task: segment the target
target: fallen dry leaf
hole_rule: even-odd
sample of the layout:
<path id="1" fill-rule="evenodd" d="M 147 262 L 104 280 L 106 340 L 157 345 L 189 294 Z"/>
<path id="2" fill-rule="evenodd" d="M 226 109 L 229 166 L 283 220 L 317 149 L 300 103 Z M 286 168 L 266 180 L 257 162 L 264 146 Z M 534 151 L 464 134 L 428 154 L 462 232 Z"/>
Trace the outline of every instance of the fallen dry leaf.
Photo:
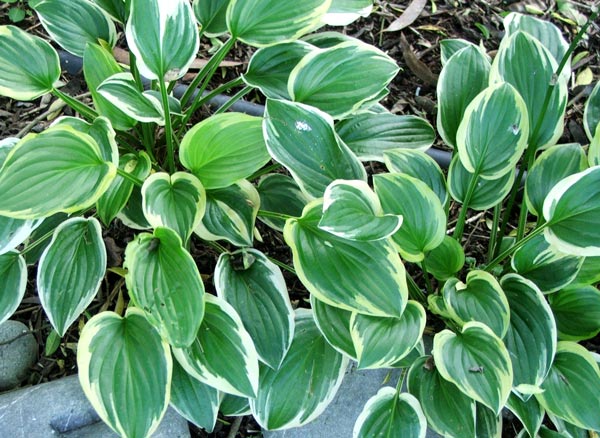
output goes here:
<path id="1" fill-rule="evenodd" d="M 413 51 L 404 34 L 401 34 L 400 41 L 400 45 L 403 57 L 408 67 L 412 72 L 416 76 L 424 82 L 425 84 L 435 86 L 437 83 L 438 76 L 431 71 L 428 66 L 418 59 L 416 55 Z"/>
<path id="2" fill-rule="evenodd" d="M 427 3 L 427 0 L 413 0 L 405 10 L 404 13 L 388 26 L 384 31 L 397 31 L 403 29 L 408 26 L 412 24 L 419 16 L 423 10 Z"/>

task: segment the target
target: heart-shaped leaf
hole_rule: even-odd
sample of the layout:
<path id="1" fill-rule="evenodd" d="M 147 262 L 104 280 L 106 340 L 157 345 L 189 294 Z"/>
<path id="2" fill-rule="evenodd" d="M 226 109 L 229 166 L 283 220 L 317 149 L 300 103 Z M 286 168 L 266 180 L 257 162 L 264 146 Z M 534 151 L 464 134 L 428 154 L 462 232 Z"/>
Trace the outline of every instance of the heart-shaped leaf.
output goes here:
<path id="1" fill-rule="evenodd" d="M 193 0 L 193 10 L 196 18 L 201 25 L 203 34 L 210 37 L 217 36 L 227 32 L 226 17 L 226 13 L 230 0 Z"/>
<path id="2" fill-rule="evenodd" d="M 550 306 L 554 315 L 560 339 L 577 341 L 592 338 L 600 332 L 600 292 L 596 287 L 590 286 L 574 287 L 576 286 L 570 286 L 549 296 Z"/>
<path id="3" fill-rule="evenodd" d="M 461 270 L 465 263 L 465 256 L 463 248 L 458 241 L 450 236 L 445 236 L 441 244 L 432 250 L 426 255 L 422 265 L 426 267 L 427 271 L 440 281 L 445 281 Z"/>
<path id="4" fill-rule="evenodd" d="M 321 301 L 311 294 L 310 299 L 314 320 L 321 333 L 332 347 L 341 353 L 349 357 L 350 359 L 357 360 L 357 355 L 351 335 L 350 326 L 353 312 L 332 306 Z"/>
<path id="5" fill-rule="evenodd" d="M 16 251 L 9 251 L 0 255 L 0 290 L 3 290 L 0 294 L 0 324 L 9 319 L 17 309 L 23 298 L 26 290 L 27 282 L 27 267 L 24 258 Z"/>
<path id="6" fill-rule="evenodd" d="M 283 214 L 295 217 L 301 217 L 303 209 L 310 200 L 300 189 L 297 183 L 290 177 L 286 175 L 277 173 L 265 175 L 259 179 L 257 187 L 260 197 L 260 205 L 262 210 Z M 286 221 L 283 219 L 264 216 L 259 216 L 260 220 L 276 230 L 282 231 Z"/>

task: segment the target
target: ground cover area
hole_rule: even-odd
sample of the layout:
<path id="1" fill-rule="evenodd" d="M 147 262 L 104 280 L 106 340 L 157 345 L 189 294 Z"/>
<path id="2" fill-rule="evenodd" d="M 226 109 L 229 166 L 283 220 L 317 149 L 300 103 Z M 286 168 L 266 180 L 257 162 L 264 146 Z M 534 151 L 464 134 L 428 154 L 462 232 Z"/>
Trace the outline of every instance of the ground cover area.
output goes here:
<path id="1" fill-rule="evenodd" d="M 370 17 L 359 20 L 341 31 L 383 49 L 397 61 L 402 70 L 390 86 L 390 93 L 382 103 L 394 113 L 419 115 L 435 126 L 436 114 L 436 80 L 441 68 L 440 57 L 440 40 L 447 38 L 462 38 L 484 46 L 492 56 L 503 34 L 502 15 L 509 11 L 535 13 L 559 26 L 568 39 L 572 39 L 590 11 L 591 2 L 511 1 L 433 1 L 409 2 L 377 1 Z M 79 332 L 84 322 L 74 325 L 60 342 L 51 336 L 51 329 L 31 284 L 30 289 L 13 318 L 27 324 L 39 344 L 39 359 L 24 385 L 37 384 L 76 373 L 75 350 Z M 587 143 L 581 122 L 585 100 L 591 91 L 594 82 L 600 78 L 600 27 L 594 22 L 575 52 L 577 61 L 574 65 L 565 130 L 560 143 L 576 142 Z M 61 115 L 71 115 L 71 111 L 49 95 L 35 101 L 23 103 L 0 97 L 0 138 L 12 136 L 22 137 L 30 132 L 40 132 Z M 212 434 L 193 428 L 193 436 L 207 438 L 226 438 L 260 436 L 260 428 L 251 417 L 221 418 Z M 469 241 L 466 245 L 467 256 L 476 259 L 487 250 L 488 223 L 491 216 L 484 212 L 472 216 L 465 234 Z M 88 310 L 90 315 L 116 306 L 118 300 L 127 300 L 123 282 L 118 276 L 109 274 L 92 306 Z M 124 248 L 134 235 L 117 220 L 104 236 L 111 266 L 121 266 Z M 16 18 L 14 8 L 16 4 L 23 9 L 26 16 L 15 25 L 39 35 L 45 34 L 42 27 L 23 2 L 16 3 L 0 2 L 0 24 L 10 24 Z M 281 235 L 258 224 L 264 242 L 256 246 L 268 255 L 291 265 L 291 257 Z M 252 54 L 251 48 L 238 43 L 227 59 L 229 63 L 221 67 L 223 76 L 232 78 L 243 72 Z M 212 273 L 219 254 L 198 240 L 192 242 L 192 252 L 202 273 Z M 294 306 L 306 306 L 308 294 L 296 277 L 284 271 Z M 64 73 L 64 92 L 86 99 L 87 91 L 80 75 Z M 208 58 L 218 42 L 203 39 L 199 58 Z M 600 341 L 597 336 L 585 345 L 591 350 L 600 352 Z M 372 174 L 383 170 L 378 163 L 368 163 L 367 168 Z M 515 430 L 508 420 L 505 425 L 505 436 L 515 436 Z M 208 292 L 212 291 L 212 278 L 208 275 L 204 280 Z M 260 95 L 251 93 L 247 97 L 250 101 L 262 102 Z M 389 30 L 394 27 L 404 27 L 400 30 Z M 35 278 L 34 272 L 30 272 L 29 278 Z M 436 147 L 444 147 L 439 140 Z"/>

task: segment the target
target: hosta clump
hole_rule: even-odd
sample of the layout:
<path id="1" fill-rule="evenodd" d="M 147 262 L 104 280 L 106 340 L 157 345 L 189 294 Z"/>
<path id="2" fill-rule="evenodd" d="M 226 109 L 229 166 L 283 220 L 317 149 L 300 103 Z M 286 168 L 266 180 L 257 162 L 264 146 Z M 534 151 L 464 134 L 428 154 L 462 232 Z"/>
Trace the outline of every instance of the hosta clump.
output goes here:
<path id="1" fill-rule="evenodd" d="M 399 67 L 385 52 L 336 32 L 312 33 L 324 24 L 342 24 L 370 12 L 372 1 L 312 0 L 294 4 L 272 0 L 144 0 L 72 1 L 38 0 L 31 4 L 54 43 L 83 58 L 84 74 L 93 101 L 90 107 L 61 92 L 59 59 L 53 46 L 13 26 L 0 27 L 0 93 L 15 99 L 32 100 L 50 92 L 71 106 L 81 117 L 63 117 L 42 133 L 0 141 L 0 287 L 0 321 L 9 318 L 26 292 L 27 264 L 37 264 L 37 292 L 51 325 L 61 337 L 77 319 L 86 322 L 77 347 L 81 387 L 102 419 L 122 437 L 149 436 L 157 427 L 169 403 L 191 422 L 212 431 L 219 411 L 226 415 L 253 415 L 264 429 L 285 429 L 315 420 L 336 394 L 350 359 L 361 368 L 403 368 L 409 392 L 386 386 L 367 402 L 354 427 L 354 436 L 424 436 L 427 427 L 447 437 L 500 436 L 503 407 L 511 410 L 523 425 L 523 435 L 538 436 L 545 414 L 559 432 L 573 436 L 600 431 L 600 373 L 596 356 L 579 343 L 600 333 L 599 259 L 600 85 L 595 87 L 585 106 L 584 125 L 590 144 L 586 151 L 580 144 L 559 145 L 567 101 L 571 47 L 553 24 L 515 13 L 505 16 L 506 33 L 493 60 L 479 47 L 461 39 L 442 42 L 443 69 L 438 82 L 438 132 L 454 153 L 447 173 L 425 153 L 436 137 L 431 124 L 417 116 L 392 114 L 379 104 Z M 218 111 L 193 126 L 190 118 L 209 97 L 203 95 L 218 66 L 237 41 L 257 48 L 243 76 L 218 88 L 219 92 L 244 85 L 225 107 L 255 87 L 267 97 L 264 117 Z M 129 302 L 90 317 L 82 316 L 106 276 L 107 254 L 101 234 L 117 219 L 132 229 L 122 267 L 111 267 L 113 273 L 123 276 Z M 464 228 L 468 211 L 494 209 L 488 254 L 465 268 Z M 174 82 L 188 72 L 202 37 L 225 36 L 225 41 L 179 99 L 171 93 Z M 252 247 L 258 236 L 256 218 L 282 235 L 292 253 L 294 269 Z M 310 293 L 310 309 L 293 309 L 281 268 L 294 272 Z M 213 272 L 201 272 L 189 249 L 207 245 L 221 252 Z M 527 176 L 516 237 L 506 232 L 524 170 Z M 110 50 L 124 31 L 131 59 L 129 68 L 117 63 Z M 363 161 L 382 161 L 389 172 L 374 176 L 370 187 Z M 461 206 L 452 236 L 447 234 L 450 202 Z M 433 337 L 433 352 L 425 352 L 422 335 L 444 325 Z M 405 262 L 423 277 L 424 291 L 407 272 Z M 205 292 L 205 276 L 213 276 L 216 296 Z M 538 218 L 534 228 L 527 228 L 528 213 Z"/>

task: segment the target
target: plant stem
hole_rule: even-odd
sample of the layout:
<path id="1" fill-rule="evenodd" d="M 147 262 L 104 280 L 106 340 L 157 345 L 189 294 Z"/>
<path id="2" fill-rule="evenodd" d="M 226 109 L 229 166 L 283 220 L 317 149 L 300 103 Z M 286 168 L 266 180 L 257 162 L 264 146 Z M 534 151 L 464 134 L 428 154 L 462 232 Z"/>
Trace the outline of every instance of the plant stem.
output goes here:
<path id="1" fill-rule="evenodd" d="M 117 168 L 117 174 L 127 180 L 131 182 L 135 185 L 142 188 L 143 182 L 134 176 L 119 168 Z"/>
<path id="2" fill-rule="evenodd" d="M 501 253 L 495 258 L 486 265 L 484 271 L 489 272 L 497 265 L 507 257 L 514 253 L 518 249 L 538 235 L 541 234 L 548 224 L 548 222 L 537 228 L 528 235 L 521 240 L 517 242 L 511 247 L 507 249 Z"/>
<path id="3" fill-rule="evenodd" d="M 51 230 L 42 236 L 26 247 L 21 251 L 20 252 L 21 256 L 27 253 L 39 245 L 52 236 L 55 230 Z"/>
<path id="4" fill-rule="evenodd" d="M 173 140 L 173 136 L 172 123 L 170 115 L 169 103 L 168 99 L 167 84 L 162 80 L 160 80 L 160 88 L 163 106 L 165 121 L 165 133 L 167 148 L 167 155 L 169 171 L 172 175 L 175 171 L 174 149 Z"/>
<path id="5" fill-rule="evenodd" d="M 296 218 L 293 216 L 282 213 L 275 212 L 262 210 L 259 210 L 258 213 L 259 216 L 274 218 L 285 220 L 292 218 Z"/>
<path id="6" fill-rule="evenodd" d="M 268 256 L 267 257 L 268 259 L 275 264 L 281 268 L 295 275 L 296 275 L 296 273 L 295 269 L 288 265 L 272 257 Z"/>
<path id="7" fill-rule="evenodd" d="M 421 289 L 410 275 L 406 274 L 407 283 L 409 291 L 409 295 L 411 299 L 415 300 L 423 304 L 425 304 L 427 300 Z"/>
<path id="8" fill-rule="evenodd" d="M 421 267 L 423 272 L 423 276 L 426 284 L 426 287 L 428 294 L 432 294 L 433 290 L 429 273 L 427 269 L 425 260 L 424 258 L 421 262 Z"/>
<path id="9" fill-rule="evenodd" d="M 271 165 L 270 165 L 258 170 L 253 174 L 250 177 L 246 178 L 250 181 L 254 180 L 262 176 L 280 168 L 282 164 L 276 163 Z"/>
<path id="10" fill-rule="evenodd" d="M 470 181 L 459 215 L 456 226 L 454 231 L 453 236 L 457 241 L 461 242 L 462 236 L 463 234 L 468 207 L 475 190 L 479 177 L 478 175 L 479 169 L 476 169 Z"/>
<path id="11" fill-rule="evenodd" d="M 501 202 L 494 207 L 492 230 L 491 228 L 490 236 L 488 244 L 488 248 L 487 261 L 489 262 L 493 257 L 495 250 L 495 246 L 498 229 L 501 211 Z"/>
<path id="12" fill-rule="evenodd" d="M 234 95 L 224 104 L 215 111 L 215 115 L 216 114 L 224 113 L 226 111 L 234 104 L 239 100 L 249 93 L 254 88 L 246 86 Z"/>
<path id="13" fill-rule="evenodd" d="M 84 104 L 66 94 L 55 88 L 52 90 L 52 94 L 66 103 L 70 107 L 81 115 L 85 118 L 91 121 L 98 117 L 98 115 L 95 111 Z"/>

